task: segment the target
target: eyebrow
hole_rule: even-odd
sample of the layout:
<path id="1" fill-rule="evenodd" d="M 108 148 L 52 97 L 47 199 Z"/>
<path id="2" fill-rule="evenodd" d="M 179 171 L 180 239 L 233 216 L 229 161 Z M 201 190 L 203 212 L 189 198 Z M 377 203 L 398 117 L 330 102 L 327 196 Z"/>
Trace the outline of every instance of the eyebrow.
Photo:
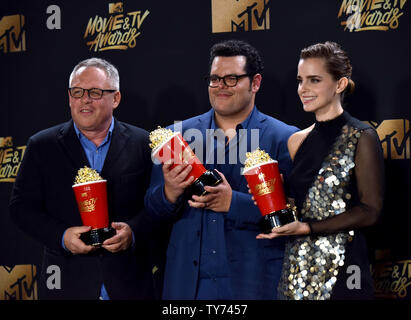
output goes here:
<path id="1" fill-rule="evenodd" d="M 322 76 L 318 75 L 310 75 L 306 77 L 310 79 L 313 78 L 322 78 Z M 301 78 L 301 76 L 297 75 L 297 78 Z"/>

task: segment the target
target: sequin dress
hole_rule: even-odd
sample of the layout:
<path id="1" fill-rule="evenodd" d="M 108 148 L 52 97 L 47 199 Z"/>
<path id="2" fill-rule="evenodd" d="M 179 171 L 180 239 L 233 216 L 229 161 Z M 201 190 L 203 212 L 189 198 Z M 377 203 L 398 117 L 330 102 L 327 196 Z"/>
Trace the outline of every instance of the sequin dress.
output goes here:
<path id="1" fill-rule="evenodd" d="M 317 300 L 340 299 L 373 299 L 373 281 L 370 273 L 366 240 L 363 228 L 376 222 L 382 208 L 384 179 L 382 150 L 375 130 L 345 112 L 336 118 L 325 122 L 316 122 L 313 129 L 301 144 L 294 158 L 293 168 L 288 182 L 294 196 L 301 220 L 309 222 L 312 231 L 311 235 L 290 237 L 286 247 L 283 269 L 278 291 L 278 299 L 302 299 Z"/>

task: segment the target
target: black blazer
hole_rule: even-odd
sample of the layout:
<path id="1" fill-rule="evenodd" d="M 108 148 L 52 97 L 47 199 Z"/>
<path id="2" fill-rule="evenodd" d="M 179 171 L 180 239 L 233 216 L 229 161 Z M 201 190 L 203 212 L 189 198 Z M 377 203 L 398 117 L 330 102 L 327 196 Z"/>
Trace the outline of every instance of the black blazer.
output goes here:
<path id="1" fill-rule="evenodd" d="M 122 122 L 115 120 L 111 144 L 101 174 L 107 181 L 107 186 L 110 221 L 127 222 L 135 233 L 135 246 L 125 251 L 113 254 L 104 249 L 85 255 L 74 255 L 64 250 L 61 243 L 64 231 L 69 227 L 82 225 L 72 187 L 78 169 L 86 165 L 90 166 L 74 129 L 72 120 L 40 132 L 29 139 L 22 163 L 11 195 L 10 210 L 11 218 L 21 229 L 44 245 L 43 263 L 39 277 L 40 299 L 98 299 L 103 281 L 111 299 L 150 299 L 155 297 L 152 270 L 155 262 L 152 261 L 153 244 L 150 238 L 152 234 L 152 224 L 144 210 L 144 195 L 149 183 L 152 164 L 150 156 L 148 133 L 144 130 Z M 58 266 L 61 271 L 61 289 L 50 290 L 45 283 L 51 274 L 47 274 L 47 268 L 52 265 Z"/>

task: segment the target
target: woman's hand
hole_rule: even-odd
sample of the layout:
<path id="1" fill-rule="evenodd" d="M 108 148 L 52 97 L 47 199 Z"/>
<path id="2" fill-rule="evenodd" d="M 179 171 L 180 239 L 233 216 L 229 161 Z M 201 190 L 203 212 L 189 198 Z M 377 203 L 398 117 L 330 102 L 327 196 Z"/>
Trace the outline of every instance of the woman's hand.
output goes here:
<path id="1" fill-rule="evenodd" d="M 309 226 L 308 223 L 297 221 L 292 222 L 281 227 L 275 228 L 272 229 L 271 233 L 267 234 L 262 234 L 264 233 L 258 234 L 256 238 L 259 239 L 271 239 L 282 236 L 299 235 L 305 235 L 310 234 L 311 231 Z"/>

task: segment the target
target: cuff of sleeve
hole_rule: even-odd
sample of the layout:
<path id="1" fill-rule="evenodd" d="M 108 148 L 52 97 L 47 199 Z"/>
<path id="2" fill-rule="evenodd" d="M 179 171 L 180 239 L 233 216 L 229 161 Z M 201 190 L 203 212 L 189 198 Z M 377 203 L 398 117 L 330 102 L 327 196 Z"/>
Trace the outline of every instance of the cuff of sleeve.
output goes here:
<path id="1" fill-rule="evenodd" d="M 183 195 L 182 195 L 177 199 L 176 203 L 171 203 L 166 197 L 164 189 L 164 186 L 161 186 L 161 199 L 168 212 L 172 212 L 176 211 L 176 209 L 180 207 L 183 197 Z"/>
<path id="2" fill-rule="evenodd" d="M 135 238 L 134 231 L 130 231 L 132 232 L 132 238 L 131 249 L 134 250 L 135 246 Z"/>
<path id="3" fill-rule="evenodd" d="M 236 226 L 240 226 L 244 224 L 259 224 L 261 217 L 258 207 L 254 205 L 253 201 L 251 199 L 251 195 L 233 190 L 231 203 L 230 208 L 226 216 L 227 219 L 233 220 Z"/>
<path id="4" fill-rule="evenodd" d="M 63 249 L 67 252 L 69 252 L 69 251 L 66 247 L 64 243 L 64 237 L 67 230 L 68 229 L 66 229 L 63 234 L 61 240 L 61 245 Z"/>
<path id="5" fill-rule="evenodd" d="M 149 214 L 154 216 L 160 218 L 160 219 L 165 218 L 167 219 L 171 217 L 178 211 L 179 211 L 184 202 L 183 200 L 183 196 L 181 196 L 177 199 L 176 203 L 172 203 L 168 201 L 165 195 L 164 188 L 164 184 L 160 184 L 155 187 L 151 191 L 149 196 L 145 200 L 146 207 L 148 210 Z"/>
<path id="6" fill-rule="evenodd" d="M 309 228 L 309 235 L 312 235 L 313 234 L 312 225 L 311 227 L 311 222 L 306 222 Z"/>

